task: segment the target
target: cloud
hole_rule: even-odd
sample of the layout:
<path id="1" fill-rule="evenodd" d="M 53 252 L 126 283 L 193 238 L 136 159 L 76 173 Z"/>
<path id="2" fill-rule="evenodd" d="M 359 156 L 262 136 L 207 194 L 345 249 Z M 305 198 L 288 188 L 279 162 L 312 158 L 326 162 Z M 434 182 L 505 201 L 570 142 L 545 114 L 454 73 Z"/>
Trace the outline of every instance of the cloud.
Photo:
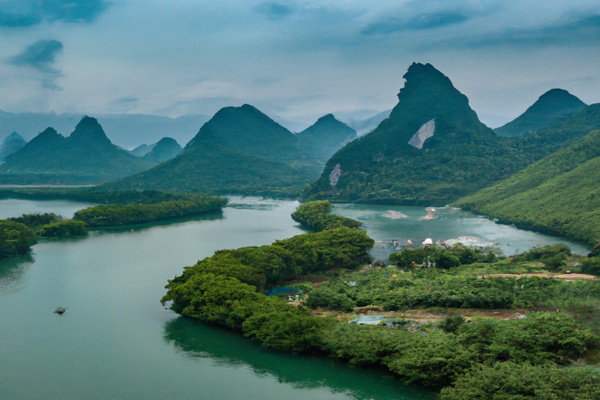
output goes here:
<path id="1" fill-rule="evenodd" d="M 412 30 L 423 30 L 434 29 L 459 24 L 468 20 L 470 18 L 466 14 L 455 12 L 448 12 L 446 13 L 441 13 L 419 14 L 407 19 L 390 18 L 372 23 L 362 30 L 363 34 L 368 35 L 387 34 L 401 31 Z"/>
<path id="2" fill-rule="evenodd" d="M 269 19 L 274 20 L 280 20 L 286 17 L 294 12 L 294 9 L 288 5 L 276 2 L 263 2 L 256 6 L 256 11 L 264 15 Z"/>
<path id="3" fill-rule="evenodd" d="M 19 54 L 11 58 L 9 62 L 14 65 L 31 68 L 42 74 L 42 87 L 53 90 L 60 90 L 61 88 L 55 84 L 55 80 L 62 76 L 62 72 L 54 67 L 57 55 L 62 51 L 63 47 L 62 43 L 56 40 L 39 40 L 26 48 Z"/>
<path id="4" fill-rule="evenodd" d="M 130 96 L 126 96 L 112 100 L 109 104 L 109 108 L 112 110 L 116 110 L 119 112 L 126 112 L 131 110 L 138 106 L 140 102 L 138 98 Z"/>
<path id="5" fill-rule="evenodd" d="M 28 47 L 19 54 L 10 60 L 12 64 L 20 66 L 29 66 L 41 72 L 50 73 L 54 73 L 58 72 L 53 66 L 56 56 L 63 48 L 62 43 L 56 40 L 39 40 Z"/>
<path id="6" fill-rule="evenodd" d="M 533 46 L 545 46 L 552 45 L 569 46 L 574 44 L 578 46 L 595 45 L 600 41 L 600 15 L 581 15 L 577 16 L 569 16 L 555 19 L 543 25 L 526 27 L 507 28 L 501 31 L 489 32 L 476 37 L 468 38 L 462 42 L 461 46 L 472 48 L 490 47 L 508 45 L 519 48 L 525 48 Z"/>
<path id="7" fill-rule="evenodd" d="M 11 28 L 35 26 L 44 22 L 53 22 L 57 21 L 69 23 L 88 23 L 94 21 L 108 6 L 108 2 L 104 0 L 20 0 L 18 1 L 0 1 L 0 27 L 6 27 Z"/>

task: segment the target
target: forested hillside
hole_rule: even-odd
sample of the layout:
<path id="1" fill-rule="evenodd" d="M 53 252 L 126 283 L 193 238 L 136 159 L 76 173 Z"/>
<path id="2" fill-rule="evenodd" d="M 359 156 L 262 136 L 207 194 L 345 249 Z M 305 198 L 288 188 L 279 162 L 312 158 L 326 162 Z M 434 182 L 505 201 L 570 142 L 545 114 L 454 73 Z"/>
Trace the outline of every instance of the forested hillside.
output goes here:
<path id="1" fill-rule="evenodd" d="M 495 132 L 501 136 L 520 136 L 533 133 L 543 128 L 549 127 L 582 110 L 586 105 L 580 99 L 566 91 L 561 89 L 552 89 L 545 93 L 531 106 L 522 114 L 514 120 L 496 129 Z"/>
<path id="2" fill-rule="evenodd" d="M 328 160 L 331 156 L 345 144 L 357 136 L 357 132 L 344 123 L 337 120 L 331 113 L 320 118 L 312 125 L 303 131 L 296 134 L 296 136 L 301 153 L 307 158 L 315 158 L 324 162 Z"/>
<path id="3" fill-rule="evenodd" d="M 157 164 L 173 158 L 177 156 L 182 150 L 181 146 L 177 142 L 176 140 L 168 137 L 165 137 L 155 144 L 147 153 L 142 156 L 143 159 Z"/>
<path id="4" fill-rule="evenodd" d="M 203 142 L 203 144 L 187 149 L 177 157 L 167 161 L 147 171 L 102 186 L 103 189 L 112 190 L 147 189 L 181 192 L 229 194 L 251 194 L 279 196 L 293 196 L 298 194 L 307 183 L 311 174 L 305 171 L 296 169 L 285 163 L 266 159 L 231 149 L 210 141 Z"/>
<path id="5" fill-rule="evenodd" d="M 523 228 L 538 230 L 582 240 L 594 244 L 600 241 L 600 165 L 600 129 L 590 133 L 579 142 L 556 152 L 530 166 L 511 177 L 472 195 L 459 199 L 454 205 L 512 223 Z"/>
<path id="6" fill-rule="evenodd" d="M 335 150 L 331 148 L 338 141 L 337 148 L 355 132 L 348 127 L 340 134 L 340 122 L 327 120 L 316 124 L 316 128 L 304 133 L 298 137 L 252 106 L 244 105 L 240 107 L 227 107 L 217 112 L 213 118 L 203 126 L 194 138 L 177 157 L 142 173 L 105 185 L 105 189 L 152 189 L 201 193 L 262 195 L 294 197 L 299 195 L 305 186 L 319 175 L 325 159 Z"/>

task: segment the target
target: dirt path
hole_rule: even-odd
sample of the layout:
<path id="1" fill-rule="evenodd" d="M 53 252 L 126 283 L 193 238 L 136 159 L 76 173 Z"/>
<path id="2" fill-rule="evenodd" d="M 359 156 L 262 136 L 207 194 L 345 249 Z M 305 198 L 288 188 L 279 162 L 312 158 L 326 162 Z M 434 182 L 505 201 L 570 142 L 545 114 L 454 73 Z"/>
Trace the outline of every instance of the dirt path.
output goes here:
<path id="1" fill-rule="evenodd" d="M 479 275 L 480 278 L 508 277 L 536 277 L 549 278 L 571 280 L 576 280 L 580 279 L 589 280 L 595 280 L 599 279 L 595 276 L 586 274 L 571 273 L 573 274 L 563 274 L 541 273 L 525 273 L 523 274 L 487 274 Z"/>

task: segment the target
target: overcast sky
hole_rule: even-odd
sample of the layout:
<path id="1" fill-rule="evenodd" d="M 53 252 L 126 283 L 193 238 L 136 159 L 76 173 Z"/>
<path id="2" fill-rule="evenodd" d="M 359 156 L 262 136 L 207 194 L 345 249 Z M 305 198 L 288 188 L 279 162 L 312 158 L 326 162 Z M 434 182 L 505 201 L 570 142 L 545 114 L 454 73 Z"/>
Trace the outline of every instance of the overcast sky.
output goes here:
<path id="1" fill-rule="evenodd" d="M 494 128 L 516 117 L 549 88 L 564 88 L 588 104 L 600 102 L 600 1 L 596 0 L 389 0 L 283 0 L 277 1 L 217 0 L 0 0 L 0 110 L 12 112 L 72 112 L 93 115 L 103 113 L 138 113 L 177 116 L 187 114 L 214 114 L 220 107 L 250 103 L 268 114 L 308 123 L 329 112 L 339 117 L 366 117 L 394 106 L 408 66 L 413 62 L 430 63 L 449 77 L 457 88 L 467 96 L 481 120 Z"/>

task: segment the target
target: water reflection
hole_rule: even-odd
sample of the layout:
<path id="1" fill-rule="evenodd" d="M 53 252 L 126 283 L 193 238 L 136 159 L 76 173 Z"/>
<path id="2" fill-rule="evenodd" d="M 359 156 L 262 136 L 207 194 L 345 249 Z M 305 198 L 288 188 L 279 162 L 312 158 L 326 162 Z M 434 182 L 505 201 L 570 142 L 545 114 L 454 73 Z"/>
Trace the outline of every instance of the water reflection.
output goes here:
<path id="1" fill-rule="evenodd" d="M 504 255 L 508 256 L 526 251 L 532 248 L 550 244 L 563 243 L 568 244 L 574 254 L 588 254 L 590 245 L 572 240 L 532 232 L 518 229 L 513 226 L 498 224 L 491 220 L 454 207 L 440 207 L 390 206 L 355 204 L 336 204 L 333 210 L 336 214 L 362 221 L 370 237 L 376 240 L 377 246 L 372 253 L 377 258 L 386 259 L 391 251 L 395 251 L 397 246 L 391 246 L 396 242 L 405 246 L 411 241 L 418 248 L 425 239 L 430 238 L 434 243 L 440 240 L 450 240 L 462 237 L 469 237 L 481 247 L 492 246 L 501 250 Z"/>
<path id="2" fill-rule="evenodd" d="M 205 221 L 212 221 L 224 219 L 224 215 L 223 211 L 216 211 L 200 215 L 184 217 L 152 222 L 140 224 L 110 227 L 94 228 L 93 231 L 96 234 L 127 232 L 141 232 L 153 228 L 168 227 L 174 227 L 192 222 Z"/>
<path id="3" fill-rule="evenodd" d="M 290 200 L 281 200 L 275 199 L 263 198 L 252 196 L 227 196 L 228 202 L 227 207 L 239 209 L 252 210 L 264 210 L 266 211 L 275 209 L 279 207 L 284 203 L 288 203 Z M 297 207 L 300 203 L 295 201 Z"/>
<path id="4" fill-rule="evenodd" d="M 267 351 L 235 333 L 182 317 L 178 317 L 166 323 L 164 330 L 164 339 L 189 358 L 210 358 L 214 365 L 225 366 L 242 366 L 250 368 L 257 376 L 273 376 L 278 382 L 292 385 L 296 388 L 307 389 L 326 388 L 331 391 L 357 400 L 390 398 L 411 400 L 416 399 L 432 399 L 436 397 L 431 393 L 406 386 L 392 377 L 378 371 L 369 371 L 339 363 L 336 360 L 295 356 Z"/>
<path id="5" fill-rule="evenodd" d="M 35 260 L 33 258 L 30 253 L 25 255 L 12 257 L 4 260 L 0 260 L 0 295 L 17 292 L 25 287 L 26 277 L 28 271 Z"/>

